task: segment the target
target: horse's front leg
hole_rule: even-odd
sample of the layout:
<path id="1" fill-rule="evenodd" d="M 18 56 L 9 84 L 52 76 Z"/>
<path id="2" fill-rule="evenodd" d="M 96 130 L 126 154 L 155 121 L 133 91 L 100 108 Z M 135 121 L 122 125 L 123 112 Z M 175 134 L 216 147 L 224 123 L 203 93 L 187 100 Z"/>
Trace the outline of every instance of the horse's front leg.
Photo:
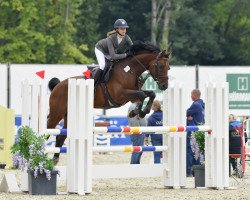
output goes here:
<path id="1" fill-rule="evenodd" d="M 145 99 L 145 98 L 149 97 L 143 92 L 145 91 L 129 90 L 125 90 L 120 97 L 126 102 L 130 101 L 132 102 L 139 101 L 139 102 L 135 109 L 130 112 L 129 115 L 130 118 L 135 117 L 138 113 L 140 116 L 140 113 L 144 111 L 140 110 L 142 109 L 143 103 Z"/>
<path id="2" fill-rule="evenodd" d="M 143 90 L 144 94 L 148 97 L 149 97 L 149 102 L 148 100 L 147 104 L 143 110 L 143 111 L 140 112 L 139 115 L 142 119 L 143 118 L 147 115 L 146 114 L 150 113 L 151 107 L 156 96 L 154 92 L 153 91 L 149 91 Z"/>
<path id="3" fill-rule="evenodd" d="M 134 110 L 130 111 L 131 112 L 127 115 L 131 118 L 132 118 L 139 114 L 140 114 L 143 104 L 141 101 L 140 101 L 137 105 Z"/>

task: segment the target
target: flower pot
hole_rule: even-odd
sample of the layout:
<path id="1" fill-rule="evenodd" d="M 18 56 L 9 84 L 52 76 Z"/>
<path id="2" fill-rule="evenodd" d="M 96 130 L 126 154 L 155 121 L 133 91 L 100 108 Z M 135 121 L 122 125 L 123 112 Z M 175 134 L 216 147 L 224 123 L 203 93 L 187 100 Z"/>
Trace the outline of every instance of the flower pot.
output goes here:
<path id="1" fill-rule="evenodd" d="M 194 174 L 195 178 L 195 187 L 205 187 L 205 165 L 193 165 Z"/>
<path id="2" fill-rule="evenodd" d="M 34 171 L 28 171 L 29 181 L 29 194 L 34 195 L 56 195 L 56 189 L 57 177 L 58 171 L 52 171 L 51 174 L 51 178 L 49 181 L 47 178 L 45 172 L 42 174 L 39 173 L 37 177 L 35 179 L 34 175 Z"/>

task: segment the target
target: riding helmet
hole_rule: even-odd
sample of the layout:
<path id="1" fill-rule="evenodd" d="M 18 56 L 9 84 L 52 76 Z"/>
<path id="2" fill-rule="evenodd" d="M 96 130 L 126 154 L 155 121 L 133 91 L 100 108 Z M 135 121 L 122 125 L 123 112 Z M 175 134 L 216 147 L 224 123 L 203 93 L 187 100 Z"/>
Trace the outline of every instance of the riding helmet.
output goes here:
<path id="1" fill-rule="evenodd" d="M 128 24 L 127 23 L 124 19 L 117 19 L 114 24 L 114 27 L 115 29 L 120 28 L 129 28 Z"/>

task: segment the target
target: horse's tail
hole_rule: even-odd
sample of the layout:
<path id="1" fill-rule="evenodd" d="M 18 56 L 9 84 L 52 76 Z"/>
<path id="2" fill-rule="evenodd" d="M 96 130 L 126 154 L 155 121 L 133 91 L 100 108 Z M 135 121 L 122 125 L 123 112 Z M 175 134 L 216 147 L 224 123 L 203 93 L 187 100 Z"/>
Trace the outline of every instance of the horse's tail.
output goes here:
<path id="1" fill-rule="evenodd" d="M 60 80 L 57 78 L 55 77 L 53 78 L 49 81 L 48 86 L 49 90 L 52 91 L 56 85 L 60 83 Z"/>

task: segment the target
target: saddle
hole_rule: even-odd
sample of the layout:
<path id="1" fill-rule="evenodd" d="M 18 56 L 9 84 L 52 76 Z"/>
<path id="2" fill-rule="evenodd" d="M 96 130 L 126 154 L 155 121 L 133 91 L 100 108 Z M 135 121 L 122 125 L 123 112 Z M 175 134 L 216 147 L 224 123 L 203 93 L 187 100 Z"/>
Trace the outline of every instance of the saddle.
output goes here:
<path id="1" fill-rule="evenodd" d="M 99 79 L 98 82 L 99 83 L 107 83 L 110 78 L 111 77 L 114 66 L 114 62 L 108 61 L 106 61 L 106 64 L 102 74 Z M 97 68 L 93 68 L 91 71 L 91 78 L 94 78 L 97 70 L 99 69 Z"/>
<path id="2" fill-rule="evenodd" d="M 101 85 L 100 86 L 105 97 L 105 104 L 104 108 L 107 109 L 114 107 L 120 107 L 120 105 L 117 105 L 113 100 L 110 95 L 108 90 L 106 84 L 110 78 L 111 77 L 115 62 L 109 62 L 111 61 L 107 62 L 106 60 L 106 64 L 101 76 L 99 78 L 97 85 Z M 98 69 L 99 68 L 93 68 L 91 72 L 91 78 L 94 78 Z M 95 86 L 94 93 L 96 92 L 96 88 Z"/>

